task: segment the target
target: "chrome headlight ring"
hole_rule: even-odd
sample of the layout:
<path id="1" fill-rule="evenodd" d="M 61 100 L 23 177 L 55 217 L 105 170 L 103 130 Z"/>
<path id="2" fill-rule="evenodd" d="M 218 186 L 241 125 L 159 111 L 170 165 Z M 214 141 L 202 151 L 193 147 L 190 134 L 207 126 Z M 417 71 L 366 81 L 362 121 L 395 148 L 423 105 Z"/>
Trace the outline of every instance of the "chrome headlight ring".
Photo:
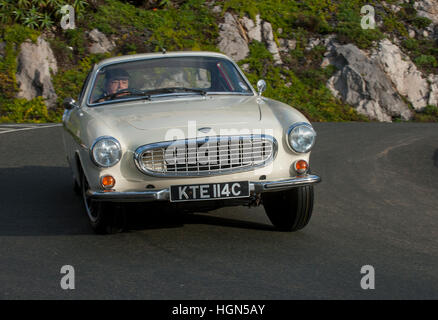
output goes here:
<path id="1" fill-rule="evenodd" d="M 287 136 L 287 142 L 290 149 L 297 153 L 305 153 L 310 152 L 314 145 L 315 141 L 316 133 L 313 128 L 309 123 L 300 122 L 294 124 L 288 129 Z"/>
<path id="2" fill-rule="evenodd" d="M 101 136 L 94 141 L 90 150 L 90 156 L 94 164 L 99 167 L 104 168 L 108 168 L 113 166 L 117 164 L 120 160 L 122 155 L 122 151 L 121 146 L 118 140 L 110 136 Z"/>

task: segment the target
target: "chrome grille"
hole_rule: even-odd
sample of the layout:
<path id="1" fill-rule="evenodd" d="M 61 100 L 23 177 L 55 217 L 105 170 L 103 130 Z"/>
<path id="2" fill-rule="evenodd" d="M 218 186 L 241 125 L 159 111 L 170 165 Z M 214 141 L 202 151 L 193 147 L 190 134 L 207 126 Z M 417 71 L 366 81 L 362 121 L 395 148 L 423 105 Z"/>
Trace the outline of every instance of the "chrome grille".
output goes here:
<path id="1" fill-rule="evenodd" d="M 276 140 L 273 137 L 265 135 L 248 135 L 246 136 L 216 136 L 156 143 L 143 146 L 137 149 L 135 153 L 135 161 L 138 168 L 144 173 L 156 176 L 191 176 L 214 175 L 222 174 L 239 171 L 246 171 L 258 167 L 264 166 L 271 162 L 275 156 L 277 148 Z"/>

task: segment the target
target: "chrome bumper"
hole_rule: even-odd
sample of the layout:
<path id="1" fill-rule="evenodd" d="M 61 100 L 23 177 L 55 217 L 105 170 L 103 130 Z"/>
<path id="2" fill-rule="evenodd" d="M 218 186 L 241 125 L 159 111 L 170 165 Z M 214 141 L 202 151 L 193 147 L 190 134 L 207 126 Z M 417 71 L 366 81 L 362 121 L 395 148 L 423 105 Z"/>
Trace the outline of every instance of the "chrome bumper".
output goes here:
<path id="1" fill-rule="evenodd" d="M 94 191 L 88 190 L 87 195 L 92 199 L 98 201 L 123 202 L 141 202 L 164 201 L 169 201 L 170 197 L 170 188 L 165 188 L 167 189 L 144 191 L 125 192 L 109 191 L 106 192 L 102 191 Z M 278 191 L 300 186 L 308 185 L 320 182 L 321 178 L 315 175 L 303 175 L 287 179 L 274 181 L 264 181 L 250 182 L 250 193 L 253 194 L 268 192 Z"/>

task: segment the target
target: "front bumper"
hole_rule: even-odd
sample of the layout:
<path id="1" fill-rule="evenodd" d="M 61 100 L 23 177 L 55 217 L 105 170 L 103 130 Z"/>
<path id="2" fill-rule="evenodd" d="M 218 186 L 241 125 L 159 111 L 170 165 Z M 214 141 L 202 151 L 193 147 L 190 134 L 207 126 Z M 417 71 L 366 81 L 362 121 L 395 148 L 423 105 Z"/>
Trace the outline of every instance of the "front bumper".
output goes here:
<path id="1" fill-rule="evenodd" d="M 106 191 L 96 191 L 88 190 L 87 195 L 92 199 L 98 201 L 121 202 L 142 202 L 165 201 L 170 201 L 170 188 L 166 188 L 160 190 L 138 191 L 128 192 Z M 288 189 L 295 187 L 309 185 L 317 183 L 321 181 L 320 177 L 316 175 L 303 175 L 282 180 L 270 181 L 264 181 L 250 182 L 250 191 L 251 195 L 260 193 L 278 191 Z"/>

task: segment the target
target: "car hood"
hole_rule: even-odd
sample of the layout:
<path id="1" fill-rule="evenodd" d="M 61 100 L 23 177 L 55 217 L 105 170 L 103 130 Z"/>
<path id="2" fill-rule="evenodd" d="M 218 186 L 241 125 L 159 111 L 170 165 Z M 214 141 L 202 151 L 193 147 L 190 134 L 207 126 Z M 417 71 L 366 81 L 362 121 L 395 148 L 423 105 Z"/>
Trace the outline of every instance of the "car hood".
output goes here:
<path id="1" fill-rule="evenodd" d="M 112 127 L 126 126 L 127 123 L 132 127 L 139 130 L 154 130 L 176 128 L 187 128 L 190 122 L 196 122 L 197 128 L 208 127 L 214 129 L 252 127 L 258 124 L 261 119 L 260 109 L 255 96 L 227 96 L 211 95 L 213 96 L 197 97 L 158 98 L 151 101 L 139 101 L 114 104 L 93 108 L 93 113 Z"/>

